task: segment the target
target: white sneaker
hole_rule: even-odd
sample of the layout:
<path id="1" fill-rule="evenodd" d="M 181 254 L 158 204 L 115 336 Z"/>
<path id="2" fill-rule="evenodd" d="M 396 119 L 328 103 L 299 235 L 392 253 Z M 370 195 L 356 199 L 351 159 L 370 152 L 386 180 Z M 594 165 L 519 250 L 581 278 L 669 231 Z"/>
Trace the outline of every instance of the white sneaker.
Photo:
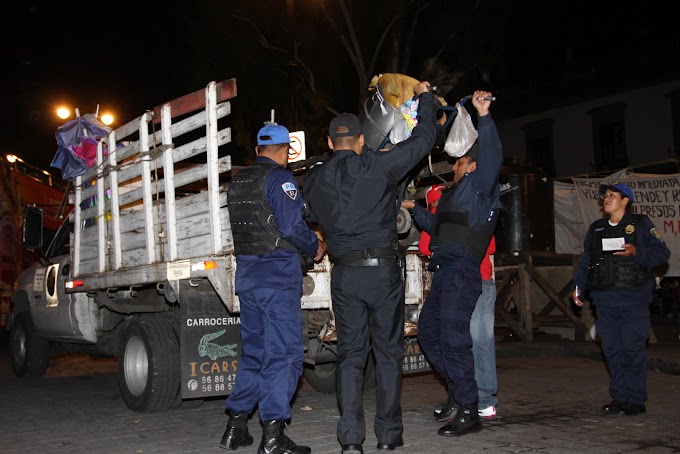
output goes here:
<path id="1" fill-rule="evenodd" d="M 491 420 L 496 418 L 496 410 L 495 406 L 488 406 L 488 407 L 481 409 L 478 410 L 478 413 L 481 418 Z"/>

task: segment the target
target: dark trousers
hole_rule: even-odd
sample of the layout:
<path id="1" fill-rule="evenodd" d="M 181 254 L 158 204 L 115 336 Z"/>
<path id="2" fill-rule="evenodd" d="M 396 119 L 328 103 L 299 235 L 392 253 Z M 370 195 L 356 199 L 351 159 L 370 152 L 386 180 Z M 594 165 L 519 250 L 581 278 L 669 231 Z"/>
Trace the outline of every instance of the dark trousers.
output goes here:
<path id="1" fill-rule="evenodd" d="M 258 403 L 259 416 L 261 420 L 285 420 L 290 418 L 291 414 L 290 402 L 294 395 L 303 367 L 303 350 L 301 296 L 298 291 L 262 288 L 239 293 L 241 325 L 242 352 L 234 390 L 225 403 L 226 408 L 235 412 L 251 412 Z"/>
<path id="2" fill-rule="evenodd" d="M 478 392 L 475 380 L 474 360 L 472 349 L 472 340 L 469 327 L 472 314 L 481 291 L 481 276 L 479 272 L 460 268 L 446 268 L 442 267 L 435 271 L 433 282 L 419 317 L 418 328 L 418 340 L 429 362 L 443 379 L 454 383 L 454 397 L 461 404 L 472 405 L 478 402 Z"/>
<path id="3" fill-rule="evenodd" d="M 611 376 L 610 391 L 612 398 L 622 402 L 631 402 L 643 406 L 647 396 L 646 390 L 647 384 L 647 366 L 646 343 L 651 331 L 649 303 L 642 303 L 631 306 L 613 307 L 597 305 L 597 314 L 596 331 L 600 338 Z"/>
<path id="4" fill-rule="evenodd" d="M 362 402 L 363 376 L 370 345 L 372 346 L 376 362 L 377 389 L 374 428 L 378 441 L 382 443 L 396 443 L 403 431 L 400 397 L 403 354 L 404 286 L 400 268 L 396 266 L 357 267 L 336 265 L 332 270 L 331 282 L 333 309 L 336 321 L 338 358 L 336 363 L 337 381 L 337 392 L 340 414 L 337 430 L 338 441 L 342 444 L 359 444 L 364 441 L 366 432 Z"/>

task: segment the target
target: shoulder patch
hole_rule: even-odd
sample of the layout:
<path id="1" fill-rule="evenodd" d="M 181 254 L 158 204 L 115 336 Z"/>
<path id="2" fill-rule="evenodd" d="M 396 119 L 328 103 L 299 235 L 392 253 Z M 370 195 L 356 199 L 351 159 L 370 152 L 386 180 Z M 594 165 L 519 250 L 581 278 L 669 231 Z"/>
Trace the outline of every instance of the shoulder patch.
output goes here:
<path id="1" fill-rule="evenodd" d="M 660 241 L 664 241 L 661 235 L 657 229 L 656 228 L 652 228 L 650 231 L 650 233 Z"/>
<path id="2" fill-rule="evenodd" d="M 282 184 L 282 189 L 286 195 L 292 199 L 293 200 L 295 200 L 298 194 L 298 190 L 294 183 L 288 182 L 287 182 Z"/>

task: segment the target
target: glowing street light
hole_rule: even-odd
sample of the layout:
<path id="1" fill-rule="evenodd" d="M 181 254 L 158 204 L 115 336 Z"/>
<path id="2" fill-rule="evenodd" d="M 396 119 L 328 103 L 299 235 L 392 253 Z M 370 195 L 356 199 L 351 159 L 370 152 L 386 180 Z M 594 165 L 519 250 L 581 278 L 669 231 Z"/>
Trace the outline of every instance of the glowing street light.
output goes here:
<path id="1" fill-rule="evenodd" d="M 70 115 L 71 113 L 69 109 L 65 107 L 61 107 L 57 109 L 56 113 L 59 118 L 63 119 L 67 119 Z"/>
<path id="2" fill-rule="evenodd" d="M 14 163 L 18 160 L 18 157 L 15 155 L 11 154 L 7 154 L 6 157 L 6 159 L 8 162 L 13 164 Z"/>
<path id="3" fill-rule="evenodd" d="M 112 115 L 107 113 L 102 115 L 101 118 L 102 123 L 103 123 L 108 126 L 109 125 L 110 125 L 113 123 L 114 119 Z"/>
<path id="4" fill-rule="evenodd" d="M 71 116 L 71 111 L 68 107 L 62 107 L 57 108 L 56 113 L 58 117 L 64 120 Z M 114 122 L 114 118 L 111 114 L 107 113 L 101 116 L 100 119 L 106 126 L 110 125 Z M 78 108 L 75 108 L 75 116 L 80 118 L 80 113 Z M 97 109 L 94 117 L 99 117 L 98 112 L 99 114 L 99 105 L 97 105 Z"/>

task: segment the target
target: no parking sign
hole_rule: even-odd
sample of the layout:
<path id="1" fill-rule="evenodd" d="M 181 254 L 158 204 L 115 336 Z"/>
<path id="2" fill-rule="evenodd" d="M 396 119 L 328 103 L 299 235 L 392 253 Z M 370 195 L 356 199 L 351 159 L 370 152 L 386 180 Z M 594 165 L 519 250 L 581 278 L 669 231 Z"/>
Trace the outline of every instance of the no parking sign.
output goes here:
<path id="1" fill-rule="evenodd" d="M 291 162 L 301 161 L 306 159 L 305 142 L 305 136 L 304 131 L 296 131 L 290 133 L 290 140 L 291 140 L 289 153 L 288 160 L 289 164 Z"/>

